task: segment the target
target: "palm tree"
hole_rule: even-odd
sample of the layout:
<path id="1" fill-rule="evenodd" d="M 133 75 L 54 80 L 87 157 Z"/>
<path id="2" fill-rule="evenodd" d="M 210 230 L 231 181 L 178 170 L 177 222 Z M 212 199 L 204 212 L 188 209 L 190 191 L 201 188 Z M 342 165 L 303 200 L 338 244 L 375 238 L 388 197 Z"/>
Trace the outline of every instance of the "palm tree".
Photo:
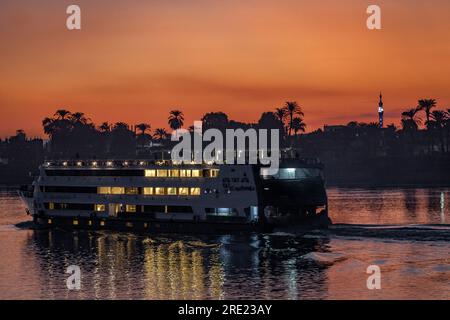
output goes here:
<path id="1" fill-rule="evenodd" d="M 305 133 L 306 125 L 303 120 L 304 119 L 298 118 L 300 117 L 295 117 L 292 122 L 292 127 L 294 131 L 294 133 L 297 137 L 297 133 L 300 131 Z"/>
<path id="2" fill-rule="evenodd" d="M 413 152 L 416 133 L 417 133 L 419 124 L 421 123 L 421 119 L 416 115 L 420 111 L 419 108 L 412 108 L 402 113 L 402 117 L 401 122 L 403 128 L 402 132 L 405 138 L 405 147 L 408 152 Z"/>
<path id="3" fill-rule="evenodd" d="M 168 133 L 167 132 L 164 128 L 157 128 L 154 133 L 153 136 L 156 140 L 160 141 L 164 140 L 168 137 Z"/>
<path id="4" fill-rule="evenodd" d="M 403 130 L 408 131 L 416 131 L 418 130 L 418 126 L 421 122 L 421 120 L 417 115 L 417 113 L 421 110 L 418 108 L 412 108 L 402 113 L 402 118 L 401 122 L 402 124 Z"/>
<path id="5" fill-rule="evenodd" d="M 444 131 L 448 117 L 447 113 L 444 111 L 438 110 L 434 110 L 430 115 L 430 119 L 431 119 L 428 123 L 429 130 L 432 129 L 437 131 L 441 147 L 441 152 L 444 153 L 445 151 L 444 135 Z"/>
<path id="6" fill-rule="evenodd" d="M 77 124 L 84 125 L 88 124 L 90 121 L 90 119 L 86 117 L 85 118 L 85 114 L 81 112 L 76 112 L 71 114 L 70 113 L 69 119 L 73 124 Z"/>
<path id="7" fill-rule="evenodd" d="M 402 112 L 402 118 L 410 119 L 413 120 L 413 119 L 417 120 L 420 118 L 416 117 L 417 113 L 421 110 L 418 108 L 411 108 L 406 111 Z"/>
<path id="8" fill-rule="evenodd" d="M 284 123 L 284 121 L 286 117 L 286 110 L 283 108 L 276 108 L 274 113 L 277 119 L 282 123 Z"/>
<path id="9" fill-rule="evenodd" d="M 170 127 L 172 130 L 176 130 L 182 127 L 184 123 L 184 115 L 182 111 L 178 110 L 171 110 L 169 114 L 168 123 Z"/>
<path id="10" fill-rule="evenodd" d="M 422 99 L 418 101 L 418 106 L 417 108 L 424 111 L 426 115 L 426 121 L 425 125 L 428 126 L 428 123 L 430 120 L 431 109 L 437 106 L 435 105 L 437 104 L 435 99 Z"/>
<path id="11" fill-rule="evenodd" d="M 42 124 L 44 129 L 44 133 L 48 135 L 51 138 L 54 134 L 56 130 L 55 125 L 55 120 L 48 117 L 47 117 L 43 119 Z"/>
<path id="12" fill-rule="evenodd" d="M 287 127 L 285 127 L 286 111 L 284 108 L 276 108 L 274 114 L 276 118 L 277 118 L 280 123 L 282 128 L 283 128 L 283 134 L 284 136 L 287 132 Z"/>
<path id="13" fill-rule="evenodd" d="M 70 116 L 71 112 L 67 110 L 63 109 L 60 109 L 56 111 L 54 115 L 59 120 L 65 120 Z"/>
<path id="14" fill-rule="evenodd" d="M 115 131 L 120 130 L 129 130 L 129 127 L 127 123 L 122 122 L 118 122 L 114 125 L 114 129 Z"/>
<path id="15" fill-rule="evenodd" d="M 142 136 L 146 134 L 144 133 L 152 127 L 148 124 L 146 123 L 142 123 L 137 125 L 136 124 L 136 128 L 140 130 L 141 131 L 140 135 Z"/>
<path id="16" fill-rule="evenodd" d="M 289 118 L 289 127 L 288 134 L 290 137 L 293 127 L 293 120 L 296 115 L 303 118 L 304 114 L 297 102 L 293 101 L 288 101 L 287 103 L 286 101 L 284 108 L 286 113 Z"/>
<path id="17" fill-rule="evenodd" d="M 105 133 L 110 131 L 111 125 L 107 122 L 103 122 L 98 128 L 100 132 Z"/>

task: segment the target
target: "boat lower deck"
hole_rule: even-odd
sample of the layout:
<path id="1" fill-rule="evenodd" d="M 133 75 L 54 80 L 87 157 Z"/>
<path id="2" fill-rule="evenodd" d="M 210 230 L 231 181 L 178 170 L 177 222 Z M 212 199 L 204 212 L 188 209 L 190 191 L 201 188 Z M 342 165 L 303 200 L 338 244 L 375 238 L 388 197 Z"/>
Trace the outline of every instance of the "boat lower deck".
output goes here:
<path id="1" fill-rule="evenodd" d="M 47 216 L 43 217 L 34 217 L 34 223 L 41 227 L 54 227 L 66 229 L 101 230 L 112 230 L 145 233 L 161 233 L 212 234 L 262 232 L 270 231 L 270 226 L 251 223 L 245 223 L 205 221 L 177 221 L 145 220 L 141 219 L 137 220 L 117 218 L 110 218 L 106 219 L 102 218 L 76 217 Z"/>

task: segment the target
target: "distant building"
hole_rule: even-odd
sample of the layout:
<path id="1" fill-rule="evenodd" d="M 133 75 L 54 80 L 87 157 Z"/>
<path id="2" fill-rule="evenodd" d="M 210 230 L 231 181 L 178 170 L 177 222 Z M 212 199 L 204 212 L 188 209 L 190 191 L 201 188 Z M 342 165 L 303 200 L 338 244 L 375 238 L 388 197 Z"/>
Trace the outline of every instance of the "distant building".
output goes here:
<path id="1" fill-rule="evenodd" d="M 324 132 L 329 133 L 334 132 L 338 132 L 343 130 L 348 126 L 342 125 L 324 125 Z"/>
<path id="2" fill-rule="evenodd" d="M 383 124 L 384 118 L 383 120 L 384 114 L 384 107 L 382 99 L 382 95 L 380 92 L 378 108 L 379 122 L 379 128 L 383 128 Z"/>

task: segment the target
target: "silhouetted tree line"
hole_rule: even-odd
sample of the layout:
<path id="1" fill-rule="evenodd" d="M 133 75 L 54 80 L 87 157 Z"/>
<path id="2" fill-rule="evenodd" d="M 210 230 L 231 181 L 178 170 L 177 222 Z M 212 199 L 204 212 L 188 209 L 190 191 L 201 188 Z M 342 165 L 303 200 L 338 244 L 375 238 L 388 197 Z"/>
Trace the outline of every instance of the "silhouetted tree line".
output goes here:
<path id="1" fill-rule="evenodd" d="M 97 126 L 84 113 L 78 112 L 73 113 L 65 109 L 60 109 L 51 117 L 45 118 L 42 123 L 45 134 L 49 136 L 48 154 L 55 158 L 74 157 L 85 158 L 124 157 L 144 156 L 152 150 L 168 148 L 174 143 L 170 141 L 170 135 L 165 128 L 152 129 L 150 123 L 140 123 L 133 126 L 123 122 L 112 124 L 105 122 Z M 273 112 L 264 112 L 257 123 L 246 123 L 230 120 L 224 112 L 213 112 L 205 114 L 202 118 L 204 131 L 210 128 L 216 128 L 220 130 L 241 128 L 245 130 L 251 128 L 280 129 L 282 143 L 289 137 L 298 136 L 298 132 L 304 132 L 306 128 L 303 118 L 304 114 L 297 102 L 286 102 L 285 106 L 277 109 Z M 184 124 L 184 115 L 182 111 L 176 109 L 169 112 L 168 121 L 168 127 L 173 130 L 182 128 Z M 191 133 L 194 129 L 192 125 L 188 129 Z"/>
<path id="2" fill-rule="evenodd" d="M 228 129 L 280 129 L 280 146 L 290 151 L 291 155 L 303 157 L 318 157 L 324 162 L 331 177 L 340 170 L 343 174 L 353 166 L 361 163 L 361 167 L 377 167 L 384 161 L 393 163 L 392 159 L 403 159 L 398 161 L 403 163 L 413 161 L 431 163 L 429 158 L 449 160 L 450 150 L 450 110 L 436 110 L 436 99 L 420 99 L 416 107 L 407 110 L 401 114 L 401 128 L 392 125 L 380 129 L 377 122 L 370 123 L 350 122 L 346 125 L 328 126 L 310 133 L 306 134 L 305 114 L 296 101 L 288 101 L 283 106 L 270 111 L 263 112 L 257 123 L 246 123 L 232 120 L 223 112 L 208 112 L 201 118 L 204 130 L 214 128 L 224 131 Z M 65 109 L 59 109 L 53 116 L 45 118 L 42 122 L 44 133 L 50 138 L 44 147 L 43 140 L 36 139 L 32 140 L 27 139 L 23 131 L 19 130 L 15 136 L 0 142 L 0 167 L 5 167 L 7 163 L 23 163 L 30 162 L 35 166 L 45 158 L 131 158 L 158 157 L 158 153 L 171 148 L 175 142 L 170 141 L 170 133 L 164 128 L 152 128 L 150 124 L 145 122 L 132 125 L 122 122 L 111 124 L 106 121 L 97 126 L 82 112 L 71 112 Z M 168 127 L 173 130 L 180 129 L 185 125 L 183 112 L 177 108 L 169 112 L 167 120 Z M 194 127 L 190 126 L 188 130 L 193 133 Z"/>

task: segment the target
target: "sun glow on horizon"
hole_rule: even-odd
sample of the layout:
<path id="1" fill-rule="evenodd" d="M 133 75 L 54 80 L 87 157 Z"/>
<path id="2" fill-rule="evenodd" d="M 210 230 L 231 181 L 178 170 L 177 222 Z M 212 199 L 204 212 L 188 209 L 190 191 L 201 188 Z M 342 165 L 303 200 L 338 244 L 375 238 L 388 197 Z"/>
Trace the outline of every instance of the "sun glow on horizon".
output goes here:
<path id="1" fill-rule="evenodd" d="M 0 62 L 0 136 L 12 135 L 18 129 L 24 129 L 29 136 L 43 136 L 42 119 L 61 108 L 83 112 L 96 123 L 124 121 L 132 125 L 143 122 L 150 123 L 153 129 L 167 126 L 168 112 L 176 107 L 184 112 L 186 125 L 200 119 L 205 112 L 224 111 L 231 119 L 247 122 L 256 122 L 264 111 L 272 111 L 289 100 L 297 101 L 303 107 L 308 132 L 328 124 L 345 124 L 352 120 L 374 122 L 378 120 L 378 93 L 383 90 L 385 106 L 385 124 L 398 123 L 401 111 L 415 106 L 419 98 L 436 98 L 440 109 L 450 106 L 450 61 L 450 22 L 448 18 L 450 2 L 442 0 L 436 0 L 431 7 L 427 1 L 378 1 L 383 13 L 383 29 L 373 31 L 366 29 L 367 3 L 355 0 L 338 3 L 334 1 L 255 0 L 139 1 L 77 1 L 82 11 L 82 30 L 68 31 L 65 27 L 67 3 L 46 0 L 38 3 L 28 0 L 18 2 L 5 0 L 0 11 L 0 48 L 2 55 Z"/>

